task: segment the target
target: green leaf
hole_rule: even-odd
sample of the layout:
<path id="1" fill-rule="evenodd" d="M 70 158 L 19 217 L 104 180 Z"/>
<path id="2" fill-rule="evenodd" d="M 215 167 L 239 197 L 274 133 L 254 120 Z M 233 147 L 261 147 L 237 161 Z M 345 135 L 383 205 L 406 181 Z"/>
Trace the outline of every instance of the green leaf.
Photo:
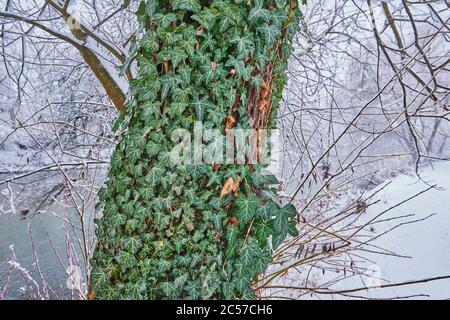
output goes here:
<path id="1" fill-rule="evenodd" d="M 187 10 L 191 11 L 195 13 L 198 13 L 201 9 L 202 8 L 199 0 L 173 0 L 171 2 L 173 10 Z"/>
<path id="2" fill-rule="evenodd" d="M 269 237 L 271 235 L 275 232 L 274 231 L 272 227 L 269 223 L 259 222 L 254 225 L 255 234 L 258 240 L 262 245 L 266 245 Z"/>
<path id="3" fill-rule="evenodd" d="M 209 108 L 213 108 L 214 106 L 210 101 L 208 96 L 204 96 L 200 98 L 197 94 L 194 94 L 191 104 L 194 108 L 195 109 L 197 118 L 195 119 L 198 121 L 202 121 L 206 110 Z"/>
<path id="4" fill-rule="evenodd" d="M 119 212 L 115 212 L 110 216 L 108 218 L 109 222 L 110 220 L 111 225 L 113 228 L 117 228 L 126 224 L 127 218 L 125 215 L 119 213 Z"/>
<path id="5" fill-rule="evenodd" d="M 141 46 L 145 49 L 149 50 L 151 52 L 156 52 L 159 48 L 159 44 L 156 38 L 156 34 L 154 33 L 149 32 L 147 33 L 146 33 L 141 41 Z"/>
<path id="6" fill-rule="evenodd" d="M 163 14 L 158 13 L 154 15 L 153 18 L 157 23 L 158 26 L 164 28 L 166 28 L 170 26 L 172 22 L 176 21 L 177 19 L 175 14 L 173 13 L 171 13 Z M 152 2 L 157 2 L 155 1 L 149 1 Z"/>
<path id="7" fill-rule="evenodd" d="M 278 233 L 282 233 L 282 232 L 286 233 L 288 224 L 288 218 L 284 215 L 279 213 L 274 220 L 274 227 L 276 232 Z"/>
<path id="8" fill-rule="evenodd" d="M 158 184 L 160 179 L 161 179 L 163 174 L 164 174 L 165 170 L 157 166 L 153 166 L 149 171 L 146 177 L 145 178 L 146 182 L 151 186 L 154 186 Z"/>
<path id="9" fill-rule="evenodd" d="M 271 16 L 271 11 L 261 7 L 254 7 L 250 12 L 248 18 L 250 22 L 255 23 L 262 21 L 268 22 L 270 20 Z"/>
<path id="10" fill-rule="evenodd" d="M 288 204 L 279 210 L 279 214 L 287 218 L 292 218 L 296 217 L 297 213 L 297 210 L 294 205 L 290 204 Z"/>
<path id="11" fill-rule="evenodd" d="M 91 280 L 90 284 L 94 292 L 101 292 L 106 285 L 108 284 L 109 280 L 109 279 L 106 273 L 101 270 L 94 268 L 91 273 Z"/>
<path id="12" fill-rule="evenodd" d="M 175 288 L 183 288 L 185 284 L 188 279 L 188 276 L 186 275 L 181 275 L 174 280 L 174 284 Z"/>
<path id="13" fill-rule="evenodd" d="M 146 146 L 146 151 L 148 156 L 151 157 L 152 157 L 158 154 L 161 150 L 161 145 L 152 141 L 149 141 Z"/>
<path id="14" fill-rule="evenodd" d="M 152 18 L 156 11 L 156 1 L 147 1 L 146 6 L 146 15 L 151 18 Z"/>
<path id="15" fill-rule="evenodd" d="M 126 239 L 124 242 L 124 248 L 129 251 L 133 254 L 136 254 L 142 246 L 142 244 L 141 240 L 137 237 L 133 237 Z"/>
<path id="16" fill-rule="evenodd" d="M 189 281 L 186 285 L 184 289 L 188 294 L 188 299 L 193 300 L 197 300 L 199 299 L 201 295 L 201 291 L 202 287 L 200 281 L 196 280 L 198 281 Z"/>
<path id="17" fill-rule="evenodd" d="M 208 9 L 204 9 L 199 13 L 191 16 L 192 19 L 198 22 L 206 29 L 211 29 L 214 27 L 216 20 L 216 16 L 217 16 L 212 10 Z"/>
<path id="18" fill-rule="evenodd" d="M 250 267 L 254 264 L 253 263 L 257 256 L 259 256 L 261 252 L 261 250 L 257 242 L 254 238 L 250 238 L 247 245 L 244 248 L 240 256 L 240 260 L 244 266 L 249 267 Z"/>
<path id="19" fill-rule="evenodd" d="M 266 43 L 270 46 L 274 45 L 275 41 L 277 37 L 281 36 L 281 32 L 280 29 L 275 26 L 270 24 L 265 23 L 262 25 L 257 27 L 257 30 L 263 35 L 264 35 Z"/>
<path id="20" fill-rule="evenodd" d="M 236 240 L 239 233 L 239 232 L 238 228 L 235 228 L 229 224 L 227 225 L 226 234 L 226 238 L 228 245 L 232 245 Z"/>
<path id="21" fill-rule="evenodd" d="M 288 224 L 287 230 L 288 234 L 292 236 L 293 237 L 297 237 L 299 234 L 299 232 L 296 227 L 297 223 L 294 221 L 289 221 Z"/>
<path id="22" fill-rule="evenodd" d="M 277 28 L 282 28 L 283 24 L 288 20 L 288 16 L 285 10 L 277 10 L 270 13 L 270 19 Z"/>
<path id="23" fill-rule="evenodd" d="M 245 195 L 241 195 L 237 198 L 236 203 L 237 207 L 238 205 L 238 216 L 239 224 L 245 225 L 255 216 L 257 207 L 260 203 L 260 201 L 258 197 L 254 195 L 251 195 L 247 197 Z"/>
<path id="24" fill-rule="evenodd" d="M 175 290 L 175 287 L 173 283 L 169 282 L 163 282 L 160 284 L 160 288 L 163 292 L 166 297 L 171 297 Z"/>
<path id="25" fill-rule="evenodd" d="M 272 256 L 270 252 L 268 250 L 264 250 L 257 256 L 256 257 L 254 263 L 255 272 L 259 274 L 264 273 L 267 269 L 272 260 Z"/>
<path id="26" fill-rule="evenodd" d="M 254 43 L 249 36 L 245 36 L 241 37 L 240 36 L 236 36 L 232 38 L 231 43 L 235 44 L 237 50 L 240 57 L 245 57 L 245 56 L 253 54 L 254 50 Z"/>
<path id="27" fill-rule="evenodd" d="M 131 268 L 135 265 L 136 261 L 135 257 L 130 253 L 126 251 L 122 251 L 117 255 L 116 255 L 115 259 L 123 269 Z"/>

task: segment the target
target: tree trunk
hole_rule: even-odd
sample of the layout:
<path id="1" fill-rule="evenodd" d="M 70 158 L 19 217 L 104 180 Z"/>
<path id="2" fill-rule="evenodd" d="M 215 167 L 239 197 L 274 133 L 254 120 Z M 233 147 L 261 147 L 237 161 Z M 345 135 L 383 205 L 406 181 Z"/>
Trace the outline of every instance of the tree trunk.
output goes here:
<path id="1" fill-rule="evenodd" d="M 142 1 L 138 14 L 145 31 L 138 55 L 139 77 L 131 83 L 132 100 L 123 125 L 126 129 L 112 159 L 108 182 L 100 192 L 99 208 L 103 213 L 102 219 L 96 221 L 98 243 L 92 262 L 91 288 L 90 297 L 102 299 L 248 299 L 254 297 L 252 283 L 266 270 L 272 259 L 272 250 L 280 245 L 288 234 L 296 235 L 295 208 L 291 205 L 281 207 L 269 185 L 277 183 L 273 176 L 263 175 L 264 141 L 262 129 L 272 128 L 286 78 L 284 73 L 291 50 L 291 39 L 297 29 L 300 14 L 297 1 L 273 0 L 212 0 L 208 1 L 190 0 L 160 1 Z M 245 156 L 232 149 L 233 161 L 220 156 L 223 145 L 238 140 L 237 133 L 243 133 L 247 146 Z M 219 133 L 203 151 L 199 147 L 197 138 L 207 138 L 212 132 Z M 182 163 L 176 156 L 180 150 L 185 152 Z"/>

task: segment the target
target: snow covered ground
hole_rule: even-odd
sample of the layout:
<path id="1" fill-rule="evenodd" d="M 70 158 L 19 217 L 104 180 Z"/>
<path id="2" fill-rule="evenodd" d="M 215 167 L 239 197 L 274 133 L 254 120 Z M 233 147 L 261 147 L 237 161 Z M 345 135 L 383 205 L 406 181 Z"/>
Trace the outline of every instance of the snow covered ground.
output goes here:
<path id="1" fill-rule="evenodd" d="M 426 182 L 420 181 L 417 177 L 403 175 L 396 178 L 377 196 L 381 201 L 375 206 L 371 208 L 369 213 L 378 213 L 426 189 L 431 185 L 437 185 L 436 189 L 431 190 L 389 212 L 384 218 L 413 214 L 407 221 L 420 220 L 429 216 L 434 215 L 422 221 L 403 225 L 389 233 L 377 239 L 373 244 L 409 258 L 403 258 L 369 253 L 365 255 L 374 262 L 372 269 L 374 276 L 380 276 L 383 280 L 371 283 L 376 285 L 380 284 L 397 283 L 434 277 L 450 275 L 450 162 L 439 162 L 421 171 L 421 177 Z M 371 298 L 386 298 L 403 297 L 422 294 L 427 295 L 433 299 L 450 299 L 450 280 L 438 281 L 398 287 L 377 289 L 359 293 Z M 376 227 L 375 232 L 380 235 L 385 231 L 398 225 L 399 221 L 390 221 Z M 340 284 L 346 288 L 361 287 L 361 283 L 357 284 L 351 280 Z"/>

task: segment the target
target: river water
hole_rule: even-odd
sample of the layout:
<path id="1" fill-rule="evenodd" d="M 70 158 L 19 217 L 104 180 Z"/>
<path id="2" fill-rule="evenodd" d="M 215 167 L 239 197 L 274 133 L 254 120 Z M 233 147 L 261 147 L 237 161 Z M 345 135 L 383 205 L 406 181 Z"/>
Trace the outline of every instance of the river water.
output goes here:
<path id="1" fill-rule="evenodd" d="M 70 261 L 76 260 L 75 267 L 82 266 L 81 257 L 79 247 L 75 246 L 74 250 L 68 250 L 68 243 L 74 240 L 74 232 L 61 218 L 68 218 L 76 222 L 76 214 L 73 209 L 67 210 L 57 204 L 41 208 L 39 214 L 32 214 L 32 209 L 25 220 L 20 213 L 30 206 L 30 200 L 23 196 L 18 196 L 15 205 L 15 213 L 9 212 L 5 213 L 0 211 L 0 297 L 5 290 L 5 299 L 21 299 L 40 298 L 35 296 L 30 296 L 29 290 L 25 290 L 27 286 L 24 273 L 17 268 L 11 268 L 12 253 L 13 249 L 20 267 L 27 271 L 36 282 L 42 294 L 42 282 L 41 273 L 50 288 L 48 296 L 52 299 L 62 299 L 73 298 L 66 284 L 69 277 L 67 270 Z M 8 203 L 9 191 L 4 184 L 0 189 L 0 204 Z M 49 179 L 42 179 L 42 184 L 53 185 L 61 178 L 56 176 Z M 23 184 L 11 185 L 12 190 L 21 193 Z M 37 288 L 33 281 L 28 281 L 36 294 Z M 77 255 L 80 259 L 68 259 Z M 0 181 L 4 179 L 0 174 Z M 37 267 L 39 265 L 40 273 Z"/>

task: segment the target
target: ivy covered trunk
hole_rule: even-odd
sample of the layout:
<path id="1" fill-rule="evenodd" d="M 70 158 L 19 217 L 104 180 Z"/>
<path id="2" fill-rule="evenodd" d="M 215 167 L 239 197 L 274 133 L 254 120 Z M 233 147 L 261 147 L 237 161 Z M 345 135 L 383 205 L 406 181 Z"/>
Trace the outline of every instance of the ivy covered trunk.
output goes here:
<path id="1" fill-rule="evenodd" d="M 226 132 L 235 129 L 272 129 L 286 79 L 285 71 L 288 58 L 292 51 L 291 40 L 297 29 L 300 12 L 297 1 L 275 0 L 148 0 L 141 3 L 137 14 L 144 33 L 138 42 L 137 58 L 140 74 L 131 84 L 131 97 L 127 105 L 127 115 L 122 123 L 124 133 L 113 155 L 108 180 L 100 192 L 99 208 L 104 216 L 96 222 L 98 243 L 92 262 L 90 298 L 103 299 L 250 299 L 256 296 L 251 285 L 270 265 L 273 252 L 289 234 L 296 235 L 295 208 L 290 205 L 283 208 L 276 199 L 276 191 L 270 188 L 277 180 L 262 173 L 266 164 L 246 158 L 239 163 L 220 162 L 206 163 L 193 162 L 188 164 L 175 161 L 173 156 L 181 142 L 172 140 L 175 131 L 182 129 L 192 133 L 200 121 L 203 129 L 216 129 L 225 134 L 220 143 L 227 144 Z M 202 160 L 202 151 L 183 140 L 180 145 L 193 149 L 186 156 Z M 263 157 L 258 147 L 257 161 Z M 256 139 L 261 142 L 262 136 L 259 132 Z"/>

